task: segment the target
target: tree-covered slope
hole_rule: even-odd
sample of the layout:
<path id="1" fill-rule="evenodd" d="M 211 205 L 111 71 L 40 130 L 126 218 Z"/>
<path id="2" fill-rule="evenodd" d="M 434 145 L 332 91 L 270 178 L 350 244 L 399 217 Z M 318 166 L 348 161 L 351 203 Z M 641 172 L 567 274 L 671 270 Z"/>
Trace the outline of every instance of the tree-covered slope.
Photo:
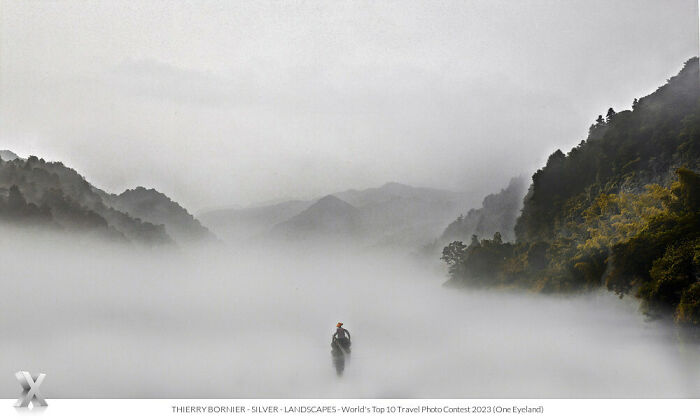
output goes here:
<path id="1" fill-rule="evenodd" d="M 107 205 L 144 221 L 159 225 L 164 225 L 169 235 L 179 242 L 197 241 L 214 239 L 214 235 L 206 228 L 184 208 L 164 194 L 154 189 L 147 189 L 143 187 L 138 187 L 133 189 L 129 189 L 119 194 L 102 194 L 102 198 Z"/>
<path id="2" fill-rule="evenodd" d="M 550 156 L 545 167 L 533 174 L 531 190 L 525 200 L 522 215 L 516 224 L 516 233 L 519 240 L 528 241 L 553 238 L 564 230 L 572 214 L 581 215 L 572 206 L 590 205 L 600 193 L 616 192 L 621 189 L 636 190 L 649 183 L 659 183 L 668 185 L 676 168 L 685 167 L 695 170 L 699 169 L 700 148 L 698 138 L 700 83 L 697 57 L 686 62 L 681 72 L 652 94 L 633 103 L 632 109 L 616 113 L 610 108 L 604 119 L 601 115 L 590 129 L 588 138 L 566 154 L 559 149 Z"/>
<path id="3" fill-rule="evenodd" d="M 154 245 L 172 243 L 171 234 L 180 240 L 211 237 L 210 233 L 182 207 L 157 191 L 140 188 L 129 190 L 120 195 L 109 194 L 93 186 L 77 172 L 59 162 L 49 162 L 34 156 L 24 159 L 17 158 L 14 154 L 5 153 L 11 160 L 0 159 L 0 221 L 13 226 L 38 226 L 88 234 L 101 237 Z"/>
<path id="4" fill-rule="evenodd" d="M 466 215 L 461 215 L 454 221 L 447 226 L 440 238 L 440 242 L 444 244 L 456 240 L 466 240 L 473 235 L 480 237 L 491 237 L 498 231 L 505 241 L 511 241 L 515 239 L 514 227 L 521 210 L 523 198 L 527 188 L 526 179 L 522 177 L 516 177 L 511 179 L 507 187 L 503 189 L 498 193 L 488 195 L 484 198 L 481 208 L 474 208 L 469 210 Z"/>
<path id="5" fill-rule="evenodd" d="M 525 287 L 546 292 L 563 292 L 589 289 L 604 286 L 622 296 L 631 292 L 643 300 L 645 312 L 656 317 L 672 313 L 678 322 L 700 326 L 700 177 L 697 173 L 700 168 L 700 76 L 697 57 L 687 61 L 679 74 L 649 96 L 634 101 L 632 109 L 617 113 L 611 109 L 591 126 L 588 138 L 566 154 L 558 150 L 550 156 L 545 167 L 535 173 L 520 216 L 516 223 L 516 244 L 502 242 L 499 235 L 492 240 L 474 240 L 468 246 L 455 241 L 444 249 L 442 259 L 448 263 L 452 284 L 471 284 Z"/>

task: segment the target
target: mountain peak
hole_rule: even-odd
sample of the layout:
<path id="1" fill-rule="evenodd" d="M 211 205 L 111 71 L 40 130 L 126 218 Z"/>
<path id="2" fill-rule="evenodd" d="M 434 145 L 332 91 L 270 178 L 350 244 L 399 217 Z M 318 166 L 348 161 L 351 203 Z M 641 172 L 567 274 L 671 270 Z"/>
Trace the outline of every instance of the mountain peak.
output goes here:
<path id="1" fill-rule="evenodd" d="M 0 150 L 0 158 L 5 161 L 11 161 L 19 158 L 20 157 L 13 152 L 9 150 Z"/>
<path id="2" fill-rule="evenodd" d="M 393 182 L 387 182 L 377 189 L 380 191 L 383 191 L 391 193 L 398 193 L 396 194 L 411 192 L 409 191 L 414 191 L 418 188 L 412 186 L 392 181 Z"/>
<path id="3" fill-rule="evenodd" d="M 179 240 L 190 241 L 188 240 L 212 239 L 213 235 L 195 218 L 182 206 L 163 193 L 155 189 L 138 186 L 133 189 L 128 189 L 120 194 L 106 197 L 109 204 L 116 209 L 154 224 L 165 225 L 169 233 Z"/>
<path id="4" fill-rule="evenodd" d="M 389 181 L 391 182 L 387 182 L 380 187 L 381 188 L 391 188 L 395 187 L 408 188 L 412 188 L 411 186 L 397 182 L 393 181 Z"/>
<path id="5" fill-rule="evenodd" d="M 300 239 L 310 234 L 319 235 L 352 235 L 356 233 L 360 223 L 360 210 L 348 203 L 332 195 L 327 195 L 318 200 L 305 210 L 285 222 L 277 224 L 272 231 L 278 234 L 281 233 L 289 238 L 295 238 Z"/>
<path id="6" fill-rule="evenodd" d="M 138 186 L 133 189 L 127 189 L 118 196 L 124 198 L 129 197 L 133 198 L 146 199 L 166 198 L 170 201 L 172 201 L 171 199 L 161 192 L 153 188 L 148 189 L 142 186 Z"/>
<path id="7" fill-rule="evenodd" d="M 315 205 L 321 204 L 322 205 L 334 204 L 338 204 L 342 203 L 346 205 L 351 206 L 348 203 L 332 194 L 329 194 L 317 200 L 314 204 Z"/>
<path id="8" fill-rule="evenodd" d="M 353 214 L 359 211 L 357 208 L 345 201 L 333 195 L 326 195 L 318 200 L 304 211 L 302 214 L 313 215 L 317 217 L 321 214 L 333 214 L 337 215 L 344 214 Z"/>

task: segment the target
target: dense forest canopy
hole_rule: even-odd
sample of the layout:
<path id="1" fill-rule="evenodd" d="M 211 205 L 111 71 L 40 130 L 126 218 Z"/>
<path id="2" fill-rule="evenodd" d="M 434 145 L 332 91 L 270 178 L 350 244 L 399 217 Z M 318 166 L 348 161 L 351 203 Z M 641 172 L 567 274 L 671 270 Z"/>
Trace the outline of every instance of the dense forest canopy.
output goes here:
<path id="1" fill-rule="evenodd" d="M 503 242 L 499 233 L 492 239 L 478 239 L 475 235 L 468 246 L 457 240 L 444 248 L 442 259 L 448 264 L 451 284 L 523 287 L 545 292 L 563 292 L 589 290 L 603 286 L 621 296 L 631 293 L 642 299 L 645 312 L 653 317 L 672 313 L 678 323 L 700 326 L 700 83 L 698 58 L 687 60 L 681 72 L 649 96 L 634 100 L 631 110 L 616 112 L 611 108 L 590 127 L 588 138 L 565 154 L 559 149 L 550 156 L 544 168 L 536 171 L 515 227 L 516 243 Z"/>

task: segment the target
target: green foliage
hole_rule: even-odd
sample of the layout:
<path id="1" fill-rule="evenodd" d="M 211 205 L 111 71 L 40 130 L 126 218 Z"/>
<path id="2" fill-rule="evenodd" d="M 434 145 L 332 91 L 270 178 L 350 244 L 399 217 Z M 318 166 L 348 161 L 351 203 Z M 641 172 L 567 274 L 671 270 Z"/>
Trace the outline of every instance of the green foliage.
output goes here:
<path id="1" fill-rule="evenodd" d="M 444 248 L 440 259 L 447 263 L 449 272 L 452 278 L 458 279 L 464 277 L 464 261 L 466 257 L 466 253 L 465 252 L 467 248 L 461 241 L 454 241 Z"/>
<path id="2" fill-rule="evenodd" d="M 591 126 L 588 137 L 566 155 L 559 149 L 550 156 L 545 167 L 536 172 L 515 228 L 517 239 L 515 244 L 506 244 L 493 240 L 478 241 L 467 247 L 452 247 L 449 253 L 451 280 L 468 284 L 515 285 L 543 292 L 568 292 L 605 287 L 621 296 L 633 293 L 642 300 L 644 310 L 651 316 L 675 315 L 677 322 L 688 325 L 700 325 L 700 174 L 700 91 L 698 58 L 688 60 L 681 72 L 653 94 L 635 101 L 632 111 L 615 112 L 611 109 Z"/>
<path id="3" fill-rule="evenodd" d="M 561 233 L 559 229 L 566 228 L 566 222 L 580 216 L 565 207 L 574 205 L 580 209 L 587 208 L 599 194 L 619 193 L 621 189 L 638 189 L 649 183 L 668 184 L 673 176 L 673 169 L 684 166 L 695 171 L 700 170 L 700 90 L 698 60 L 694 58 L 688 61 L 681 72 L 653 94 L 638 100 L 635 110 L 609 114 L 605 122 L 600 119 L 591 128 L 589 137 L 565 155 L 562 151 L 558 150 L 550 156 L 545 167 L 535 172 L 532 178 L 531 192 L 526 198 L 521 216 L 518 220 L 515 228 L 517 241 L 550 240 Z"/>
<path id="4" fill-rule="evenodd" d="M 455 283 L 459 283 L 475 285 L 487 284 L 502 272 L 506 261 L 512 256 L 514 247 L 512 243 L 503 243 L 500 233 L 496 232 L 493 239 L 485 239 L 478 241 L 475 236 L 469 247 L 458 241 L 453 242 L 444 248 L 441 259 L 447 263 L 449 271 Z"/>
<path id="5" fill-rule="evenodd" d="M 676 316 L 677 321 L 682 324 L 688 324 L 696 327 L 700 326 L 700 282 L 696 282 L 684 291 L 677 309 Z"/>
<path id="6" fill-rule="evenodd" d="M 680 303 L 681 297 L 686 290 L 696 282 L 695 274 L 697 267 L 693 266 L 694 249 L 700 245 L 700 240 L 694 244 L 688 242 L 669 246 L 665 251 L 662 257 L 655 259 L 649 272 L 650 280 L 644 283 L 638 293 L 647 303 L 647 311 L 652 313 L 675 307 Z"/>

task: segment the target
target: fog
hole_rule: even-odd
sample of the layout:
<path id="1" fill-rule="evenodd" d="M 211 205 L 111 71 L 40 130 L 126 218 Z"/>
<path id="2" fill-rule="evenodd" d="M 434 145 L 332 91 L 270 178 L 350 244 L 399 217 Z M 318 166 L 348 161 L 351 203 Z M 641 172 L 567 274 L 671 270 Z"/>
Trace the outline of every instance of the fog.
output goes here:
<path id="1" fill-rule="evenodd" d="M 633 99 L 650 93 L 679 71 L 684 61 L 698 53 L 698 5 L 696 0 L 594 0 L 544 1 L 477 0 L 432 2 L 419 0 L 331 2 L 315 1 L 206 0 L 194 1 L 84 1 L 36 2 L 5 0 L 0 3 L 0 144 L 22 156 L 35 155 L 76 167 L 93 183 L 115 193 L 141 184 L 162 191 L 195 213 L 204 208 L 246 204 L 289 197 L 307 199 L 351 188 L 362 189 L 394 181 L 412 185 L 475 192 L 479 198 L 501 188 L 512 176 L 537 170 L 557 147 L 568 150 L 584 139 L 591 123 L 611 106 L 618 111 L 630 107 Z"/>
<path id="2" fill-rule="evenodd" d="M 700 397 L 700 353 L 697 345 L 682 341 L 672 326 L 644 320 L 632 298 L 620 300 L 607 293 L 570 297 L 552 297 L 502 291 L 453 290 L 441 286 L 446 276 L 440 267 L 396 253 L 334 249 L 264 248 L 231 248 L 224 245 L 156 250 L 93 243 L 85 238 L 46 235 L 30 238 L 4 230 L 0 264 L 4 288 L 0 316 L 2 346 L 0 396 L 14 399 L 20 389 L 12 374 L 19 369 L 48 374 L 41 390 L 47 398 L 232 398 L 255 397 L 361 398 L 592 397 Z M 337 375 L 330 356 L 330 339 L 337 321 L 343 321 L 353 338 L 353 350 L 342 376 Z"/>
<path id="3" fill-rule="evenodd" d="M 557 147 L 567 151 L 582 140 L 597 115 L 630 107 L 633 99 L 651 93 L 698 51 L 698 6 L 696 0 L 494 1 L 260 1 L 34 2 L 3 0 L 0 6 L 0 148 L 64 163 L 93 185 L 116 194 L 140 185 L 165 193 L 153 213 L 179 214 L 186 228 L 206 208 L 238 208 L 261 202 L 276 203 L 288 198 L 314 201 L 332 192 L 398 184 L 454 190 L 476 204 L 520 173 L 532 174 Z M 47 398 L 385 398 L 525 398 L 529 397 L 700 398 L 700 348 L 667 322 L 646 320 L 634 298 L 619 299 L 606 291 L 576 296 L 551 296 L 505 290 L 457 290 L 444 287 L 446 267 L 403 250 L 329 245 L 314 241 L 284 245 L 256 231 L 260 241 L 155 248 L 102 242 L 90 237 L 58 233 L 60 218 L 41 232 L 0 228 L 0 350 L 0 396 L 15 398 L 20 388 L 12 373 L 21 370 L 48 374 L 41 389 Z M 341 207 L 320 228 L 366 216 L 373 243 L 401 242 L 422 249 L 469 205 L 441 220 L 446 203 L 413 197 L 421 206 L 387 198 L 388 206 Z M 341 375 L 331 359 L 331 336 L 338 320 L 352 333 L 353 347 Z M 75 225 L 85 221 L 83 210 L 103 201 L 77 177 L 62 187 L 76 200 Z M 260 211 L 267 232 L 287 221 L 279 213 Z M 136 235 L 145 224 L 134 221 L 124 235 Z M 437 226 L 428 239 L 415 236 Z M 33 181 L 20 187 L 37 194 Z M 19 180 L 7 175 L 7 188 Z"/>

